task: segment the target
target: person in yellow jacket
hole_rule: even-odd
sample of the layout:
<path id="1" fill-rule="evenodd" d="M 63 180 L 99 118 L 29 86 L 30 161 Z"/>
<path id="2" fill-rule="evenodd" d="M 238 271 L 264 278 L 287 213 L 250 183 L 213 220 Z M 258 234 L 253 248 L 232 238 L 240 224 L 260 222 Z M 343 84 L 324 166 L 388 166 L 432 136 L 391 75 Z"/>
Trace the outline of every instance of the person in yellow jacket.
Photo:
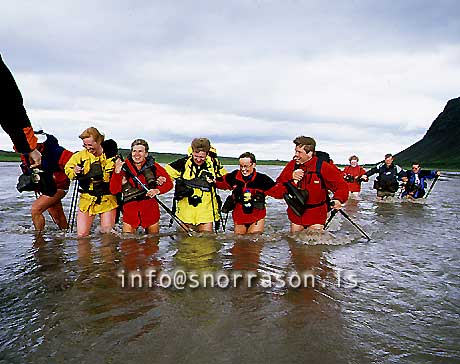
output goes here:
<path id="1" fill-rule="evenodd" d="M 116 197 L 110 193 L 109 183 L 111 175 L 114 169 L 114 163 L 113 158 L 107 158 L 101 145 L 104 140 L 104 136 L 94 127 L 90 127 L 83 131 L 79 137 L 83 142 L 84 149 L 74 154 L 65 165 L 65 173 L 71 180 L 76 179 L 78 180 L 81 193 L 77 218 L 77 235 L 80 237 L 88 236 L 95 215 L 100 215 L 100 231 L 103 233 L 110 232 L 115 223 L 117 203 Z"/>
<path id="2" fill-rule="evenodd" d="M 180 219 L 190 227 L 202 232 L 213 232 L 213 222 L 218 222 L 220 219 L 219 207 L 220 203 L 213 181 L 218 177 L 225 175 L 227 172 L 219 162 L 208 138 L 196 138 L 192 141 L 190 150 L 188 155 L 164 166 L 171 178 L 175 180 L 175 189 L 174 202 L 177 206 L 176 213 L 178 218 Z"/>

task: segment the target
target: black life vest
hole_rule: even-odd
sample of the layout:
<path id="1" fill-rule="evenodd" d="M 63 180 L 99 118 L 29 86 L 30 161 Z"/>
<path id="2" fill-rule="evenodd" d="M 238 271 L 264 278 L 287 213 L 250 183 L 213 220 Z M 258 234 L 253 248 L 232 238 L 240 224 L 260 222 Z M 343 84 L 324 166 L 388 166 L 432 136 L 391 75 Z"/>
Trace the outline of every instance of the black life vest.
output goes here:
<path id="1" fill-rule="evenodd" d="M 156 174 L 155 159 L 149 155 L 146 159 L 146 161 L 139 171 L 137 169 L 134 164 L 131 157 L 127 158 L 130 163 L 130 165 L 126 168 L 130 168 L 131 172 L 135 175 L 139 176 L 141 174 L 143 175 L 146 181 L 146 186 L 149 188 L 154 188 L 158 186 L 156 181 L 157 177 Z M 146 199 L 146 192 L 128 173 L 126 176 L 127 182 L 122 185 L 123 203 L 125 203 L 136 200 L 142 200 Z M 133 173 L 133 168 L 137 172 Z"/>

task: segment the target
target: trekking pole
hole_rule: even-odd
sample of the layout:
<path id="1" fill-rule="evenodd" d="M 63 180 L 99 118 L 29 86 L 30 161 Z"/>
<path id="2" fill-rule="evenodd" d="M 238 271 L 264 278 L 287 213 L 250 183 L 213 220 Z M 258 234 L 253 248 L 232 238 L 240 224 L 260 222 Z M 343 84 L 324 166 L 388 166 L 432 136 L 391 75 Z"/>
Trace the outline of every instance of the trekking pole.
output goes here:
<path id="1" fill-rule="evenodd" d="M 347 213 L 346 213 L 341 209 L 337 210 L 358 230 L 370 241 L 371 239 L 364 231 L 360 226 L 353 221 L 352 220 Z"/>
<path id="2" fill-rule="evenodd" d="M 155 199 L 159 204 L 176 222 L 189 236 L 193 236 L 191 231 L 189 227 L 173 213 L 171 209 L 170 209 L 156 196 L 154 196 Z M 136 176 L 135 176 L 125 165 L 121 168 L 127 173 L 147 192 L 149 191 L 148 187 L 140 181 L 140 179 Z"/>
<path id="3" fill-rule="evenodd" d="M 398 198 L 401 198 L 402 193 L 404 192 L 405 186 L 406 183 L 404 182 L 400 184 L 399 187 L 400 191 L 398 195 Z"/>
<path id="4" fill-rule="evenodd" d="M 74 185 L 74 187 L 72 195 L 71 203 L 69 211 L 68 224 L 67 231 L 68 231 L 72 232 L 73 230 L 75 219 L 77 201 L 78 191 L 78 180 L 75 180 Z"/>
<path id="5" fill-rule="evenodd" d="M 336 214 L 337 214 L 338 210 L 334 209 L 331 212 L 329 217 L 324 226 L 324 230 L 326 230 L 328 226 Z"/>
<path id="6" fill-rule="evenodd" d="M 214 197 L 216 192 L 214 189 L 214 186 L 211 186 L 211 201 L 213 213 L 214 225 L 214 230 L 217 235 L 218 231 L 218 226 L 217 224 L 218 220 L 216 220 L 215 207 L 214 201 Z M 220 220 L 220 210 L 219 213 L 219 222 Z M 216 201 L 217 203 L 217 198 Z"/>
<path id="7" fill-rule="evenodd" d="M 433 188 L 435 184 L 439 178 L 439 175 L 437 175 L 434 179 L 430 186 L 430 187 L 425 197 L 423 198 L 427 199 Z"/>

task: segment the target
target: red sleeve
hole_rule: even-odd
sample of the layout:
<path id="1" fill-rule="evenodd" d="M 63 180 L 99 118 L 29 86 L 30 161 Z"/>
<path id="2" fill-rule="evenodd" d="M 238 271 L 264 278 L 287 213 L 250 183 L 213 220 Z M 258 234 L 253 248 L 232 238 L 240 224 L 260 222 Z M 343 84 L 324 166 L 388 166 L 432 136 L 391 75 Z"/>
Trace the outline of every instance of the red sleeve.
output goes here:
<path id="1" fill-rule="evenodd" d="M 173 183 L 169 175 L 165 169 L 159 164 L 155 163 L 156 170 L 156 174 L 157 178 L 161 176 L 165 177 L 167 179 L 166 180 L 161 186 L 157 186 L 157 187 L 160 192 L 160 194 L 163 194 L 169 191 L 173 188 Z"/>
<path id="2" fill-rule="evenodd" d="M 122 191 L 122 179 L 124 175 L 124 172 L 122 171 L 119 173 L 113 172 L 110 181 L 110 192 L 115 195 L 115 194 L 123 192 Z"/>
<path id="3" fill-rule="evenodd" d="M 342 173 L 335 165 L 331 165 L 327 163 L 323 163 L 321 169 L 321 174 L 324 180 L 327 189 L 332 191 L 334 194 L 333 199 L 339 200 L 342 204 L 348 200 L 349 191 L 347 183 L 343 179 Z"/>
<path id="4" fill-rule="evenodd" d="M 288 181 L 292 180 L 292 174 L 294 169 L 295 163 L 295 161 L 290 161 L 285 167 L 278 177 L 277 177 L 275 186 L 274 186 L 266 192 L 266 194 L 272 197 L 279 199 L 283 198 L 284 194 L 287 192 L 284 183 L 288 182 Z"/>
<path id="5" fill-rule="evenodd" d="M 66 149 L 64 149 L 59 159 L 58 163 L 60 170 L 64 172 L 64 168 L 66 164 L 69 160 L 72 157 L 73 153 Z"/>

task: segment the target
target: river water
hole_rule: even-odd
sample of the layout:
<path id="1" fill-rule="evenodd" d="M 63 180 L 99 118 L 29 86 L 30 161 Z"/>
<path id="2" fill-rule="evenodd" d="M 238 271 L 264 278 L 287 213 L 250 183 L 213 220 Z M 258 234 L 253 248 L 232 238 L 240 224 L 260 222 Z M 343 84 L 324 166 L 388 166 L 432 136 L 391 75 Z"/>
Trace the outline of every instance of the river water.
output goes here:
<path id="1" fill-rule="evenodd" d="M 339 214 L 333 219 L 328 233 L 290 235 L 284 201 L 269 199 L 265 234 L 259 236 L 239 238 L 232 234 L 231 217 L 225 233 L 189 237 L 168 227 L 169 217 L 163 213 L 160 237 L 144 236 L 123 236 L 118 225 L 113 235 L 102 236 L 95 230 L 89 239 L 78 240 L 74 233 L 62 233 L 48 220 L 44 237 L 34 237 L 29 209 L 34 197 L 31 193 L 18 194 L 15 187 L 19 170 L 15 163 L 1 163 L 0 230 L 0 363 L 379 363 L 460 363 L 460 258 L 458 225 L 460 206 L 460 174 L 443 174 L 425 203 L 402 202 L 398 200 L 388 203 L 376 202 L 370 183 L 365 185 L 360 200 L 350 200 L 344 210 L 373 238 L 369 242 Z M 276 178 L 282 168 L 261 166 L 259 170 Z M 187 272 L 188 278 L 185 289 L 173 279 L 182 277 L 181 272 Z M 64 201 L 67 213 L 71 198 L 70 192 Z M 171 193 L 162 198 L 170 206 Z"/>

